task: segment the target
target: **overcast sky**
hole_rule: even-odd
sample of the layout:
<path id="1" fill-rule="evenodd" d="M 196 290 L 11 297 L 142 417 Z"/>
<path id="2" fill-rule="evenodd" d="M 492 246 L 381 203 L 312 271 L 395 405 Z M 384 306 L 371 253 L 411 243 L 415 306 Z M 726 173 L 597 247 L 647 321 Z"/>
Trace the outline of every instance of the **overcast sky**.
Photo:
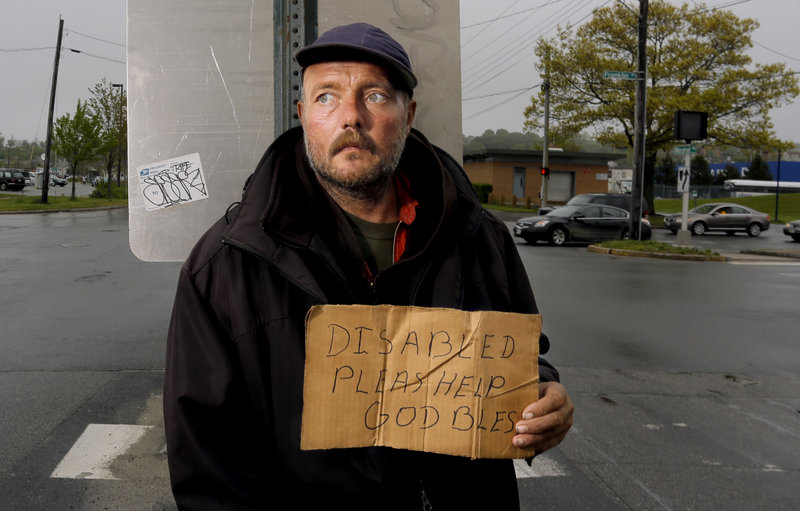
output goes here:
<path id="1" fill-rule="evenodd" d="M 3 77 L 0 81 L 0 133 L 7 139 L 45 140 L 47 115 L 59 15 L 65 20 L 62 56 L 59 73 L 55 117 L 73 112 L 78 101 L 90 97 L 89 89 L 104 78 L 113 83 L 126 83 L 125 52 L 126 0 L 2 0 L 0 7 L 0 67 Z M 612 0 L 461 0 L 463 133 L 476 136 L 487 129 L 521 131 L 524 121 L 523 110 L 541 82 L 535 70 L 534 43 L 539 36 L 551 37 L 557 25 L 579 24 L 590 18 L 593 9 L 610 4 Z M 705 5 L 729 9 L 738 16 L 755 18 L 762 24 L 753 37 L 755 44 L 750 53 L 755 63 L 786 62 L 791 70 L 800 70 L 800 31 L 797 27 L 800 0 L 709 0 Z M 779 137 L 800 142 L 800 101 L 773 112 L 772 117 Z"/>

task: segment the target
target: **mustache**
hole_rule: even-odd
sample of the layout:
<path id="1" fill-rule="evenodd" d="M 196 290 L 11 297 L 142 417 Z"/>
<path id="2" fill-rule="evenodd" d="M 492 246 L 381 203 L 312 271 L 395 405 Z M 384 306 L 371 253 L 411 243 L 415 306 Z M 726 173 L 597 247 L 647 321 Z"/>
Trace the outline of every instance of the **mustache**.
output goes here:
<path id="1" fill-rule="evenodd" d="M 358 131 L 348 130 L 336 137 L 329 148 L 329 155 L 332 156 L 344 149 L 350 147 L 357 147 L 375 153 L 377 148 L 375 142 L 369 137 Z"/>

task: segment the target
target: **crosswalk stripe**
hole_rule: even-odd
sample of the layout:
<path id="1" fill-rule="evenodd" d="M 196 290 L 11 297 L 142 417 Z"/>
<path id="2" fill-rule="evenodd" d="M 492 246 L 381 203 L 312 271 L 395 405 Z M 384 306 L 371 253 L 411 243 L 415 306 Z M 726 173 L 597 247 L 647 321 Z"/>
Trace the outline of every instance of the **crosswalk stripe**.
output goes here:
<path id="1" fill-rule="evenodd" d="M 153 426 L 108 424 L 89 424 L 68 452 L 52 472 L 50 478 L 93 479 L 117 479 L 109 469 L 115 459 L 123 454 L 145 434 Z"/>
<path id="2" fill-rule="evenodd" d="M 536 456 L 530 467 L 525 460 L 515 460 L 514 463 L 517 479 L 525 478 L 544 477 L 555 477 L 567 475 L 567 472 L 562 468 L 560 464 L 547 454 Z"/>

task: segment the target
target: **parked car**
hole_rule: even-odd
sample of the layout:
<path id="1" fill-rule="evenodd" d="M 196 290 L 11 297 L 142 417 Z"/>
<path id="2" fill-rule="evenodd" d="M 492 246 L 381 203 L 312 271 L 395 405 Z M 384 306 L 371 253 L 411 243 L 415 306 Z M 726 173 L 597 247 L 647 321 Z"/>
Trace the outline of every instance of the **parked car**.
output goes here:
<path id="1" fill-rule="evenodd" d="M 57 175 L 51 173 L 50 178 L 50 182 L 52 185 L 65 186 L 67 185 L 67 180 Z"/>
<path id="2" fill-rule="evenodd" d="M 700 236 L 709 231 L 723 231 L 730 235 L 740 231 L 745 232 L 750 236 L 755 237 L 759 236 L 761 232 L 769 229 L 770 223 L 769 215 L 738 204 L 728 203 L 705 203 L 688 211 L 687 228 L 694 235 Z M 673 233 L 677 233 L 682 224 L 682 213 L 678 213 L 664 216 L 664 226 Z"/>
<path id="3" fill-rule="evenodd" d="M 25 186 L 34 186 L 35 184 L 35 180 L 34 173 L 27 171 L 23 170 L 19 171 L 22 173 L 25 180 Z"/>
<path id="4" fill-rule="evenodd" d="M 15 169 L 9 169 L 0 169 L 0 190 L 4 191 L 8 189 L 13 190 L 20 190 L 24 188 L 25 184 L 25 179 L 22 173 Z"/>
<path id="5" fill-rule="evenodd" d="M 578 194 L 569 199 L 565 205 L 596 204 L 603 204 L 613 206 L 624 210 L 630 212 L 632 201 L 630 194 L 598 193 L 589 193 L 585 194 Z M 554 207 L 545 207 L 538 210 L 539 215 L 544 215 L 556 208 Z"/>
<path id="6" fill-rule="evenodd" d="M 800 242 L 800 220 L 796 220 L 786 223 L 783 229 L 783 233 L 791 237 L 795 242 Z"/>
<path id="7" fill-rule="evenodd" d="M 534 243 L 541 240 L 546 241 L 554 245 L 562 245 L 569 241 L 593 242 L 628 238 L 629 222 L 629 213 L 622 209 L 611 206 L 595 204 L 586 204 L 582 205 L 566 205 L 555 209 L 544 215 L 519 219 L 514 228 L 514 236 L 524 239 L 528 243 Z M 642 218 L 642 239 L 651 239 L 651 230 L 649 220 Z"/>

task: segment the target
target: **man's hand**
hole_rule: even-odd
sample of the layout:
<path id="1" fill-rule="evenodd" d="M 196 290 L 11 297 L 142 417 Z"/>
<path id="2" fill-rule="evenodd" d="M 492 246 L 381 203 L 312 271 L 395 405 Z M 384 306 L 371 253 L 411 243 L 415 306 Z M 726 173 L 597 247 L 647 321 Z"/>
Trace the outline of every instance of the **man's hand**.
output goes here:
<path id="1" fill-rule="evenodd" d="M 565 388 L 562 384 L 554 382 L 539 383 L 539 400 L 525 408 L 523 412 L 523 420 L 519 421 L 516 426 L 517 435 L 513 437 L 512 441 L 515 446 L 522 448 L 533 447 L 537 455 L 561 443 L 571 426 L 574 406 Z"/>

